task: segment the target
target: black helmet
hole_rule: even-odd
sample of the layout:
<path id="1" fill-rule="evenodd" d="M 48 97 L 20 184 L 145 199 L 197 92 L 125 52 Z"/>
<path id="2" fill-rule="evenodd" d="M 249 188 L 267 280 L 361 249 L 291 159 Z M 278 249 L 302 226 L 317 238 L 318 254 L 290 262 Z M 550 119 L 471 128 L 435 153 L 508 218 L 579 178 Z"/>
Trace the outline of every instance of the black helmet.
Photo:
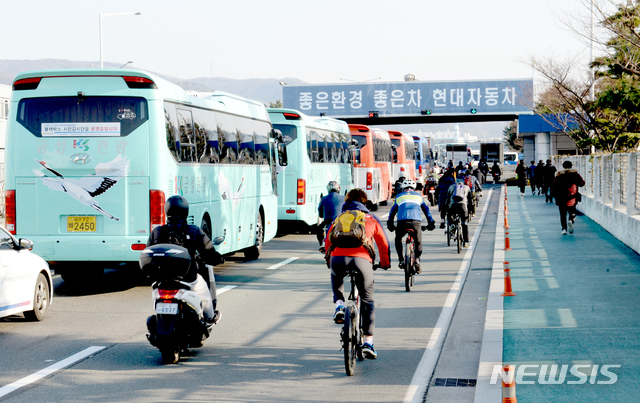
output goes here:
<path id="1" fill-rule="evenodd" d="M 172 217 L 182 219 L 186 219 L 188 215 L 189 209 L 189 205 L 187 199 L 179 195 L 175 195 L 166 200 L 165 207 L 165 213 L 167 218 Z"/>

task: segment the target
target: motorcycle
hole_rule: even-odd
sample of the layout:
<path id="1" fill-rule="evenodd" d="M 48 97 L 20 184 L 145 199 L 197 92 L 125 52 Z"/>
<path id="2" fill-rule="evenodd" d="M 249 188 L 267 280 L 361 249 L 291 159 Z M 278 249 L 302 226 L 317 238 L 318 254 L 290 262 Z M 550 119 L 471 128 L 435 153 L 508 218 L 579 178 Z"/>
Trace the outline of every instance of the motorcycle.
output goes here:
<path id="1" fill-rule="evenodd" d="M 492 173 L 493 181 L 494 183 L 498 183 L 499 179 L 500 181 L 500 176 L 501 176 L 499 172 L 494 172 Z"/>
<path id="2" fill-rule="evenodd" d="M 428 179 L 425 186 L 426 190 L 427 196 L 431 206 L 435 206 L 436 202 L 437 204 L 436 195 L 437 181 L 429 179 Z"/>
<path id="3" fill-rule="evenodd" d="M 191 256 L 186 248 L 171 244 L 158 244 L 146 248 L 141 253 L 139 261 L 143 273 L 152 280 L 152 296 L 154 303 L 155 314 L 147 318 L 148 339 L 150 344 L 160 349 L 163 364 L 172 364 L 178 362 L 181 353 L 187 353 L 189 348 L 202 347 L 203 343 L 210 335 L 213 325 L 206 323 L 203 316 L 202 301 L 199 295 L 192 290 L 190 283 L 183 281 L 192 262 Z M 224 237 L 218 237 L 213 242 L 215 246 L 223 242 Z M 211 281 L 214 281 L 212 266 L 208 266 Z"/>

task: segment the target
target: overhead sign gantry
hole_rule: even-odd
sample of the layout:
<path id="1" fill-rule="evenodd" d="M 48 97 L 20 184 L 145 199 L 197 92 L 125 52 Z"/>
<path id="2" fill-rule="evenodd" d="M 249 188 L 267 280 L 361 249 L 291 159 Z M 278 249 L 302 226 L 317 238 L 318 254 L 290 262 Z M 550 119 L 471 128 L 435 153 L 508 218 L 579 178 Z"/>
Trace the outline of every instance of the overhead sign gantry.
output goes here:
<path id="1" fill-rule="evenodd" d="M 378 83 L 360 83 L 283 86 L 283 105 L 288 108 L 296 109 L 308 115 L 325 115 L 344 120 L 350 123 L 358 123 L 382 125 L 388 124 L 500 121 L 514 120 L 521 114 L 532 114 L 533 102 L 533 79 L 528 79 L 507 80 L 422 82 L 418 81 Z"/>

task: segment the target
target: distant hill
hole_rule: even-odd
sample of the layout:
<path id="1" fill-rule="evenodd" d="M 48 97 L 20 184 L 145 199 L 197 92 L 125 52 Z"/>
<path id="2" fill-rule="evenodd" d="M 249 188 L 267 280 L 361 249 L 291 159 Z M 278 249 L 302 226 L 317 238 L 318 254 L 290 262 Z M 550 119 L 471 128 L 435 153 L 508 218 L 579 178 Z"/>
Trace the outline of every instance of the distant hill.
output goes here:
<path id="1" fill-rule="evenodd" d="M 301 85 L 306 83 L 300 80 L 293 78 L 256 79 L 235 79 L 219 77 L 208 77 L 189 79 L 183 79 L 167 76 L 153 71 L 149 72 L 178 85 L 187 90 L 206 92 L 220 90 L 259 101 L 267 105 L 271 102 L 282 99 L 282 88 L 278 82 L 283 81 L 291 85 Z M 0 60 L 0 84 L 11 85 L 15 76 L 22 72 L 31 70 L 85 68 L 92 66 L 99 66 L 99 62 L 76 61 L 56 59 L 41 59 L 37 60 Z M 105 63 L 105 67 L 116 68 L 121 66 L 111 63 Z"/>

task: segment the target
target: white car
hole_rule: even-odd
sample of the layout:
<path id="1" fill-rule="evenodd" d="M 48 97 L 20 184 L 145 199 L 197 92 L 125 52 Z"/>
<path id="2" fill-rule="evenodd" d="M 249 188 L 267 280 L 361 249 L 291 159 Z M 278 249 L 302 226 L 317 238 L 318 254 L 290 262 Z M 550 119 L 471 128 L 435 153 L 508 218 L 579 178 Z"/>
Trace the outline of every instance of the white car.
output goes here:
<path id="1" fill-rule="evenodd" d="M 33 247 L 33 243 L 27 239 L 20 239 L 19 241 L 4 228 L 0 226 L 0 317 L 23 313 L 26 319 L 39 321 L 43 319 L 53 297 L 52 277 L 47 262 L 30 251 Z"/>

